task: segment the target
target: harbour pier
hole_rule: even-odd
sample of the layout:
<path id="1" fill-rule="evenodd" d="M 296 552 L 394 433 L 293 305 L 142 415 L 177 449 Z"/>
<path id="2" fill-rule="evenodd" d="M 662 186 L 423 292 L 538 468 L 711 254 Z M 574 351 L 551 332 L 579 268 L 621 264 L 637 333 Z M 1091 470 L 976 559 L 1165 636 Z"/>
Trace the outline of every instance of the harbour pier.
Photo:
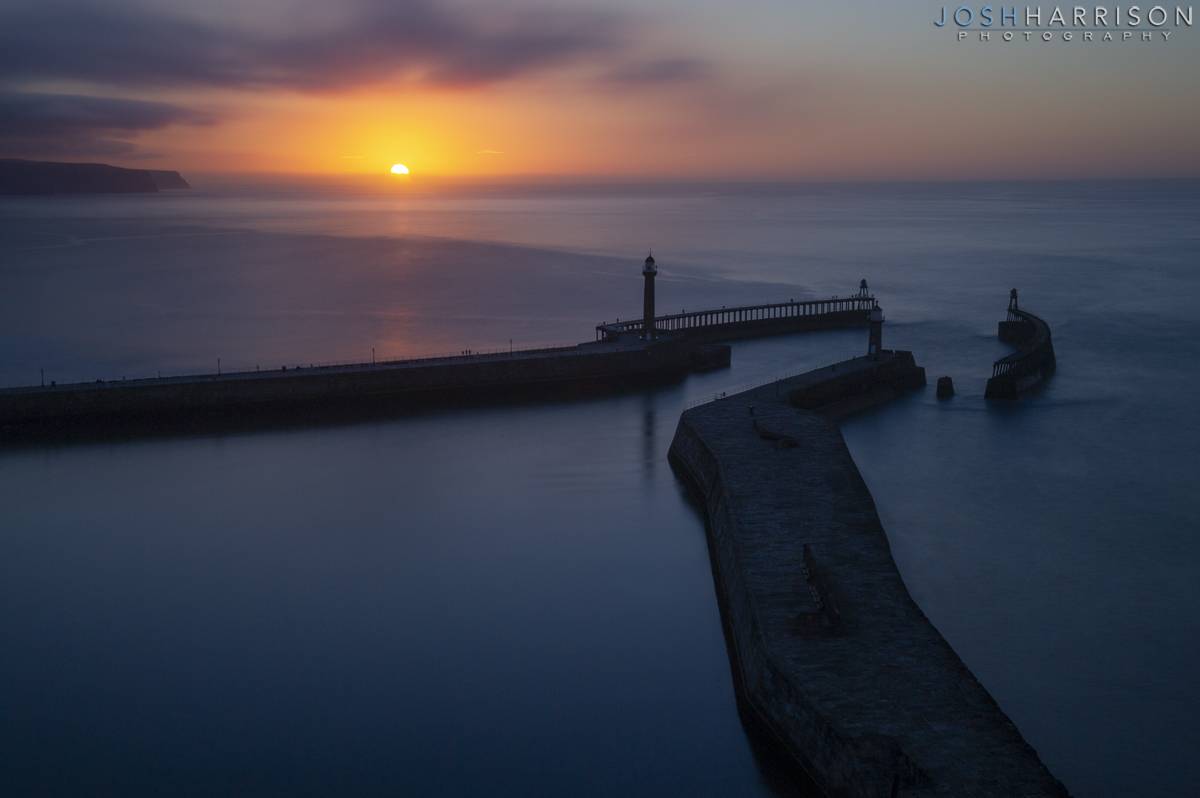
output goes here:
<path id="1" fill-rule="evenodd" d="M 656 316 L 654 285 L 658 264 L 649 256 L 643 265 L 643 317 L 636 322 L 615 322 L 598 326 L 596 340 L 573 346 L 337 365 L 28 386 L 0 390 L 0 441 L 41 439 L 98 430 L 167 431 L 178 424 L 241 428 L 281 422 L 318 423 L 369 414 L 381 415 L 446 404 L 558 398 L 620 390 L 681 379 L 688 373 L 729 366 L 730 348 L 718 342 L 733 338 L 866 325 L 874 300 L 863 281 L 854 297 L 712 309 L 674 315 Z"/>
<path id="2" fill-rule="evenodd" d="M 926 381 L 910 352 L 880 351 L 700 405 L 682 413 L 670 450 L 671 463 L 705 510 L 708 543 L 736 689 L 744 717 L 828 795 L 879 798 L 930 796 L 1066 796 L 1067 792 L 911 598 L 898 571 L 871 496 L 834 420 L 889 400 Z"/>
<path id="3" fill-rule="evenodd" d="M 1016 346 L 1017 351 L 993 363 L 993 374 L 986 384 L 985 397 L 989 399 L 1016 399 L 1023 393 L 1032 389 L 1050 377 L 1057 368 L 1057 364 L 1049 325 L 1039 317 L 1019 307 L 1018 290 L 1011 289 L 1007 318 L 998 325 L 998 339 Z"/>
<path id="4" fill-rule="evenodd" d="M 636 340 L 543 349 L 340 365 L 65 384 L 0 390 L 0 440 L 37 438 L 110 426 L 127 430 L 168 428 L 181 423 L 229 422 L 233 427 L 270 424 L 274 419 L 307 422 L 387 414 L 447 403 L 486 403 L 504 400 L 561 397 L 624 389 L 682 378 L 685 374 L 729 365 L 729 347 L 664 338 L 650 343 Z"/>
<path id="5" fill-rule="evenodd" d="M 809 331 L 866 327 L 868 322 L 867 315 L 877 304 L 864 278 L 855 294 L 843 297 L 704 309 L 653 317 L 653 323 L 648 326 L 645 318 L 602 323 L 596 326 L 596 340 L 611 341 L 631 337 L 644 338 L 650 329 L 651 336 L 678 335 L 693 341 L 723 341 L 743 338 Z M 653 302 L 652 283 L 648 294 Z"/>

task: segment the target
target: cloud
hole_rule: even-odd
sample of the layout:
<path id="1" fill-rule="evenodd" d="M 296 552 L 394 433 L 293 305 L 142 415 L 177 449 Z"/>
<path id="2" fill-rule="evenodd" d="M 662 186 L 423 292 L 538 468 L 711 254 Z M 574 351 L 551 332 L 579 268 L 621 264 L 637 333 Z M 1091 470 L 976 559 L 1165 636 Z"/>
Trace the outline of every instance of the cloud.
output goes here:
<path id="1" fill-rule="evenodd" d="M 708 79 L 712 74 L 712 65 L 707 61 L 695 58 L 667 58 L 633 63 L 618 68 L 605 75 L 605 81 L 623 86 L 647 86 L 696 82 Z"/>
<path id="2" fill-rule="evenodd" d="M 175 124 L 206 124 L 213 121 L 212 115 L 165 103 L 105 97 L 17 92 L 0 92 L 0 153 L 11 156 L 110 155 L 129 155 L 136 149 L 125 137 Z"/>
<path id="3" fill-rule="evenodd" d="M 328 90 L 401 76 L 443 86 L 467 87 L 491 83 L 560 65 L 583 57 L 615 53 L 623 47 L 626 25 L 615 15 L 576 9 L 519 13 L 509 9 L 499 18 L 490 4 L 472 14 L 453 13 L 429 0 L 370 0 L 349 6 L 337 23 L 301 30 L 281 5 L 276 33 L 176 16 L 144 6 L 122 5 L 121 0 L 69 2 L 62 0 L 8 0 L 0 11 L 0 75 L 12 81 L 68 80 L 126 87 L 188 86 L 265 88 L 280 87 L 306 91 Z"/>

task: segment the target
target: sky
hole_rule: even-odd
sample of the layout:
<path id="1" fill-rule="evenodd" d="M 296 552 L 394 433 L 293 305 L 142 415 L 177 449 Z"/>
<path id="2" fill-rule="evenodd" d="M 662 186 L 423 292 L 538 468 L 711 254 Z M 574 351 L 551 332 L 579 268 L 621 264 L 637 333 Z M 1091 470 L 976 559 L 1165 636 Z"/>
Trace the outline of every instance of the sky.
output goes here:
<path id="1" fill-rule="evenodd" d="M 892 0 L 808 2 L 801 0 L 385 0 L 206 0 L 1 0 L 0 5 L 0 156 L 91 161 L 205 173 L 386 174 L 392 163 L 406 163 L 415 181 L 425 177 L 566 177 L 777 180 L 914 180 L 1149 177 L 1200 177 L 1200 30 L 1172 28 L 1170 41 L 959 41 L 955 31 L 934 26 L 943 4 Z"/>

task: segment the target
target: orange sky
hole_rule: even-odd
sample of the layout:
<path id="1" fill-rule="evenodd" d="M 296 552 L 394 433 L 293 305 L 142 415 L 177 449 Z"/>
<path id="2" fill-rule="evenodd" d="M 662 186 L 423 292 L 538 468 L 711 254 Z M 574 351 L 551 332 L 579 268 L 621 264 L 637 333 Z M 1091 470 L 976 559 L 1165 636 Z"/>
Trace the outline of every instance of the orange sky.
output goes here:
<path id="1" fill-rule="evenodd" d="M 414 178 L 544 175 L 745 179 L 947 179 L 985 177 L 1195 176 L 1200 173 L 1200 97 L 1193 78 L 1200 69 L 1200 37 L 1185 28 L 1170 43 L 1097 45 L 962 42 L 932 24 L 935 12 L 870 1 L 849 8 L 759 0 L 735 7 L 710 0 L 668 1 L 651 11 L 636 2 L 571 0 L 499 9 L 494 3 L 354 0 L 334 7 L 297 0 L 271 0 L 251 6 L 219 0 L 200 8 L 159 0 L 56 4 L 58 18 L 33 0 L 15 0 L 0 13 L 0 65 L 10 77 L 0 90 L 16 129 L 0 137 L 3 154 L 169 167 L 187 171 L 384 175 L 395 161 L 409 165 Z M 16 28 L 53 31 L 43 42 L 4 38 Z"/>

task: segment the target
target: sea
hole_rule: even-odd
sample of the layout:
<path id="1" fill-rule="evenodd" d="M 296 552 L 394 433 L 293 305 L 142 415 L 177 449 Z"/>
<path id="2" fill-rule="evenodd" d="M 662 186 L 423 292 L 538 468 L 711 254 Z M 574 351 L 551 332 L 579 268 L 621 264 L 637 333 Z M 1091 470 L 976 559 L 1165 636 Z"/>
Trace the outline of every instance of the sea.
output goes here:
<path id="1" fill-rule="evenodd" d="M 912 596 L 1059 778 L 1078 796 L 1193 796 L 1200 779 L 1200 477 L 1200 182 L 1071 181 L 1067 183 L 500 185 L 429 193 L 193 180 L 194 189 L 149 196 L 0 198 L 0 387 L 489 351 L 593 340 L 597 323 L 640 314 L 642 258 L 654 251 L 660 312 L 847 295 L 865 278 L 885 311 L 884 347 L 913 350 L 931 386 L 843 423 L 844 437 L 872 492 L 900 571 Z M 681 410 L 712 397 L 865 353 L 865 330 L 791 335 L 734 343 L 731 368 L 650 389 L 562 402 L 434 409 L 410 416 L 325 426 L 0 448 L 0 795 L 475 796 L 779 796 L 811 793 L 740 720 L 700 513 L 666 459 Z M 1060 368 L 1044 387 L 1014 403 L 983 400 L 992 362 L 1010 351 L 995 335 L 1015 286 L 1022 305 L 1050 323 Z M 938 401 L 931 384 L 940 375 L 954 379 L 955 398 Z"/>

